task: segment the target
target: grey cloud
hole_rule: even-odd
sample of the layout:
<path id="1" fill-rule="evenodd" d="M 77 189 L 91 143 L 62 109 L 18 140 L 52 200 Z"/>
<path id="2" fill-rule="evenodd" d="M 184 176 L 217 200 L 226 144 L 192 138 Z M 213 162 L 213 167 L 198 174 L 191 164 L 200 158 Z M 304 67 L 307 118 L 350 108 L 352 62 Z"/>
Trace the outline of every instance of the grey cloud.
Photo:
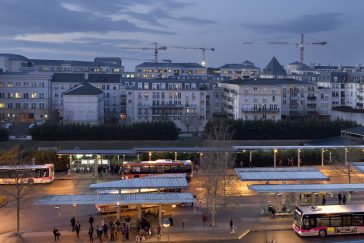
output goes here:
<path id="1" fill-rule="evenodd" d="M 330 13 L 314 14 L 306 15 L 302 15 L 297 17 L 293 19 L 281 21 L 277 23 L 261 24 L 254 24 L 250 23 L 242 24 L 242 26 L 252 30 L 259 33 L 295 33 L 316 33 L 318 32 L 334 30 L 338 28 L 343 24 L 342 19 L 343 14 L 334 12 Z"/>

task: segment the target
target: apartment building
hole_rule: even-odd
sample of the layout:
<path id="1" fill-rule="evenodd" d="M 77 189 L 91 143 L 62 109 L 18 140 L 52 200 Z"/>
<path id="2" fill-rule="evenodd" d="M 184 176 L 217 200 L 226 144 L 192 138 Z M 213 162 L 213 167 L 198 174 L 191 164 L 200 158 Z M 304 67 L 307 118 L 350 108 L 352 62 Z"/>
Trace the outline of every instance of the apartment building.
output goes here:
<path id="1" fill-rule="evenodd" d="M 104 115 L 105 121 L 118 121 L 120 116 L 121 110 L 121 84 L 120 82 L 121 78 L 121 74 L 105 74 L 73 73 L 55 73 L 52 78 L 51 83 L 51 96 L 52 98 L 51 109 L 54 116 L 64 117 L 64 100 L 63 94 L 67 91 L 82 83 L 86 83 L 90 84 L 103 92 L 104 94 L 103 101 L 104 99 Z"/>
<path id="2" fill-rule="evenodd" d="M 24 122 L 31 122 L 40 119 L 48 119 L 50 115 L 51 91 L 51 84 L 52 74 L 46 73 L 25 73 L 17 72 L 19 73 L 8 72 L 6 73 L 0 73 L 0 119 L 6 119 L 17 123 Z"/>
<path id="3" fill-rule="evenodd" d="M 318 89 L 317 85 L 311 83 L 299 81 L 291 79 L 263 79 L 241 79 L 226 81 L 218 84 L 223 89 L 224 95 L 224 110 L 227 115 L 233 119 L 256 120 L 264 119 L 275 120 L 279 120 L 283 117 L 293 116 L 316 115 L 329 115 L 331 108 L 330 90 L 326 89 Z"/>
<path id="4" fill-rule="evenodd" d="M 22 70 L 22 68 L 27 67 L 28 67 L 29 63 L 29 59 L 21 55 L 14 54 L 0 53 L 0 73 L 9 72 L 18 72 Z"/>
<path id="5" fill-rule="evenodd" d="M 219 73 L 221 77 L 226 77 L 229 79 L 250 78 L 258 77 L 260 73 L 260 68 L 256 67 L 255 64 L 247 60 L 239 64 L 226 64 L 220 67 L 220 71 Z"/>
<path id="6" fill-rule="evenodd" d="M 145 79 L 161 78 L 184 77 L 205 77 L 207 74 L 207 68 L 199 64 L 195 63 L 163 63 L 149 62 L 145 62 L 136 67 L 136 72 L 135 77 Z"/>
<path id="7" fill-rule="evenodd" d="M 183 131 L 201 131 L 207 120 L 216 112 L 221 112 L 221 92 L 217 85 L 203 80 L 189 80 L 167 79 L 137 79 L 133 80 L 129 79 L 122 80 L 124 87 L 125 100 L 126 108 L 126 116 L 125 120 L 132 122 L 170 120 L 175 122 L 178 127 Z"/>
<path id="8" fill-rule="evenodd" d="M 66 124 L 74 123 L 81 124 L 95 125 L 99 125 L 104 123 L 104 92 L 93 86 L 87 83 L 82 83 L 67 91 L 63 93 L 64 106 L 64 110 L 63 123 Z"/>

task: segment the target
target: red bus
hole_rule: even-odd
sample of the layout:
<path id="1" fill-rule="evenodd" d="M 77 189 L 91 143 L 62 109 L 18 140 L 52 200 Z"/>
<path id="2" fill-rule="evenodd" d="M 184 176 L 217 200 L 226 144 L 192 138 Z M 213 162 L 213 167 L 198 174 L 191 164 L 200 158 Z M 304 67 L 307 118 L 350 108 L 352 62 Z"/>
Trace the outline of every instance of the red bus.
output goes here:
<path id="1" fill-rule="evenodd" d="M 43 165 L 18 165 L 0 166 L 0 184 L 28 184 L 49 183 L 54 180 L 54 173 L 55 173 L 53 164 L 45 164 Z"/>
<path id="2" fill-rule="evenodd" d="M 191 160 L 182 160 L 174 161 L 166 159 L 159 159 L 155 161 L 130 162 L 124 162 L 122 168 L 122 173 L 124 177 L 129 179 L 143 177 L 155 174 L 166 174 L 171 173 L 176 174 L 181 173 L 185 173 L 188 180 L 192 179 L 193 173 L 193 165 Z"/>
<path id="3" fill-rule="evenodd" d="M 316 206 L 312 206 L 296 207 L 294 214 L 294 222 L 292 227 L 297 234 L 301 236 L 319 236 L 324 237 L 328 235 L 356 234 L 360 233 L 364 233 L 364 204 L 356 204 L 354 205 L 338 205 Z"/>

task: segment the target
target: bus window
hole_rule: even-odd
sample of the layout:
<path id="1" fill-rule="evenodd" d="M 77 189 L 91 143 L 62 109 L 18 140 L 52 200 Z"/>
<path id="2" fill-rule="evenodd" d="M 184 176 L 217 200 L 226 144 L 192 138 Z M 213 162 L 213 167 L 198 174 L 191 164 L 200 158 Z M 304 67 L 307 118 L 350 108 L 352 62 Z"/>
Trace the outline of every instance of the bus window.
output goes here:
<path id="1" fill-rule="evenodd" d="M 134 166 L 131 168 L 132 172 L 133 173 L 140 173 L 141 169 L 140 166 Z"/>
<path id="2" fill-rule="evenodd" d="M 304 218 L 303 221 L 303 228 L 306 229 L 310 229 L 315 227 L 315 225 L 314 218 Z"/>
<path id="3" fill-rule="evenodd" d="M 147 165 L 143 165 L 145 166 L 141 166 L 141 173 L 149 173 L 149 166 Z"/>
<path id="4" fill-rule="evenodd" d="M 124 173 L 130 173 L 131 171 L 131 170 L 130 166 L 124 166 Z"/>
<path id="5" fill-rule="evenodd" d="M 352 218 L 352 225 L 355 226 L 362 226 L 363 224 L 363 216 L 361 215 L 353 215 Z"/>
<path id="6" fill-rule="evenodd" d="M 342 226 L 341 223 L 341 217 L 331 217 L 330 220 L 330 226 L 334 227 L 338 227 Z"/>
<path id="7" fill-rule="evenodd" d="M 170 166 L 163 166 L 163 171 L 167 173 L 171 172 L 170 169 L 171 171 Z"/>
<path id="8" fill-rule="evenodd" d="M 171 165 L 171 172 L 176 173 L 174 172 L 178 172 L 177 166 L 173 165 L 172 167 Z"/>
<path id="9" fill-rule="evenodd" d="M 163 173 L 164 172 L 163 167 L 164 166 L 157 166 L 157 173 Z"/>
<path id="10" fill-rule="evenodd" d="M 151 173 L 155 173 L 157 171 L 157 167 L 155 166 L 149 166 L 149 169 Z"/>
<path id="11" fill-rule="evenodd" d="M 317 218 L 317 227 L 325 227 L 329 226 L 329 218 L 325 218 L 323 217 L 321 218 Z"/>
<path id="12" fill-rule="evenodd" d="M 352 224 L 351 220 L 352 221 L 350 214 L 349 216 L 342 216 L 342 226 L 351 226 Z"/>

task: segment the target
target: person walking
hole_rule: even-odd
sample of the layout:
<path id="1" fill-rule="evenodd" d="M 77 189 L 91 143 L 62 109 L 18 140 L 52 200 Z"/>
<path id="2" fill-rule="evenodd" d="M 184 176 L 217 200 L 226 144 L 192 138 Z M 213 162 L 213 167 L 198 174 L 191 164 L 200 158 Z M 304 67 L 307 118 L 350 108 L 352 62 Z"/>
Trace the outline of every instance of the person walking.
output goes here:
<path id="1" fill-rule="evenodd" d="M 93 242 L 93 236 L 94 228 L 91 226 L 89 229 L 88 233 L 90 241 L 91 242 Z"/>
<path id="2" fill-rule="evenodd" d="M 58 229 L 54 228 L 53 230 L 54 240 L 55 241 L 59 240 L 57 241 L 61 240 L 59 238 L 60 234 L 58 230 Z"/>
<path id="3" fill-rule="evenodd" d="M 342 200 L 342 204 L 345 205 L 346 203 L 346 195 L 344 193 Z"/>
<path id="4" fill-rule="evenodd" d="M 105 221 L 102 227 L 104 228 L 102 228 L 103 230 L 103 234 L 105 239 L 108 239 L 108 226 L 106 222 Z"/>
<path id="5" fill-rule="evenodd" d="M 114 236 L 115 232 L 115 227 L 113 223 L 114 222 L 110 222 L 110 240 L 113 241 L 115 240 L 115 234 Z"/>
<path id="6" fill-rule="evenodd" d="M 322 205 L 325 205 L 326 203 L 326 199 L 325 195 L 323 195 L 322 200 Z"/>
<path id="7" fill-rule="evenodd" d="M 97 224 L 96 228 L 97 236 L 100 241 L 101 243 L 102 241 L 102 235 L 103 231 L 102 226 L 101 226 Z"/>
<path id="8" fill-rule="evenodd" d="M 91 214 L 89 218 L 90 228 L 93 228 L 93 225 L 94 219 L 92 215 Z"/>
<path id="9" fill-rule="evenodd" d="M 72 231 L 73 233 L 75 231 L 75 227 L 76 223 L 75 217 L 73 216 L 70 221 L 71 221 Z"/>
<path id="10" fill-rule="evenodd" d="M 233 221 L 231 217 L 230 224 L 230 233 L 235 233 L 234 228 Z"/>
<path id="11" fill-rule="evenodd" d="M 339 191 L 338 198 L 338 204 L 341 205 L 342 201 L 342 195 Z"/>
<path id="12" fill-rule="evenodd" d="M 79 235 L 81 226 L 79 221 L 77 221 L 75 227 L 77 238 L 79 238 Z"/>

